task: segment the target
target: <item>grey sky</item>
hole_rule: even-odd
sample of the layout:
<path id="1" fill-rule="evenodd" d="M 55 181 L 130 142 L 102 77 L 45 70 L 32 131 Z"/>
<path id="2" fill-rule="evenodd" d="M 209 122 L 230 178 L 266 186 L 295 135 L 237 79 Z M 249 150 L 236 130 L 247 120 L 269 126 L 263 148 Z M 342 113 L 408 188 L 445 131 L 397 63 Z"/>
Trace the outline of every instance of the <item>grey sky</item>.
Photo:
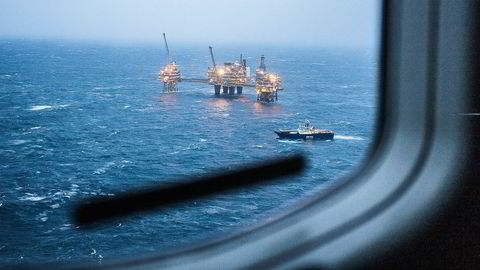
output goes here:
<path id="1" fill-rule="evenodd" d="M 166 32 L 169 38 L 176 42 L 217 43 L 253 43 L 313 46 L 370 47 L 376 46 L 379 24 L 379 4 L 377 0 L 232 0 L 182 0 L 160 1 L 149 0 L 139 1 L 111 0 L 95 1 L 91 0 L 79 1 L 46 0 L 42 1 L 30 0 L 0 0 L 0 37 L 42 38 L 132 42 L 161 42 L 161 32 Z"/>

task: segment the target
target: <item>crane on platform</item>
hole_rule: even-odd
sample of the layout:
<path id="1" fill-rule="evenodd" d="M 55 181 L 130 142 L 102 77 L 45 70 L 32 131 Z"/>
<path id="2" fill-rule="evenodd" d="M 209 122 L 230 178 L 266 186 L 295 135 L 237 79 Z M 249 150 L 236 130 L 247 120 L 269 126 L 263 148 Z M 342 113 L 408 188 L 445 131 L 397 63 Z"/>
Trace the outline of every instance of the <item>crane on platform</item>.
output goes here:
<path id="1" fill-rule="evenodd" d="M 209 49 L 213 65 L 213 69 L 216 70 L 216 65 L 214 57 L 213 50 L 212 46 L 209 46 Z"/>
<path id="2" fill-rule="evenodd" d="M 167 54 L 167 64 L 170 63 L 170 54 L 168 45 L 166 37 L 166 35 L 167 34 L 163 33 L 163 37 L 164 41 Z"/>
<path id="3" fill-rule="evenodd" d="M 213 50 L 212 46 L 209 46 L 209 50 L 213 66 L 213 68 L 208 68 L 207 72 L 208 82 L 210 84 L 214 85 L 215 96 L 220 94 L 221 85 L 223 82 L 224 69 L 221 69 L 217 70 L 217 68 L 213 52 Z"/>

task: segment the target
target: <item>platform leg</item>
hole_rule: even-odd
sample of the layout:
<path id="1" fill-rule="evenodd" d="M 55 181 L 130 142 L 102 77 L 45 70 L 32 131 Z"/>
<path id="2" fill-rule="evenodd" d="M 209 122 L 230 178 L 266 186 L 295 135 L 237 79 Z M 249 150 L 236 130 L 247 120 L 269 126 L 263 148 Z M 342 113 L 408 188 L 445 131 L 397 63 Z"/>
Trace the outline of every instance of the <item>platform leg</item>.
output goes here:
<path id="1" fill-rule="evenodd" d="M 226 94 L 228 93 L 228 86 L 223 86 L 223 93 Z"/>
<path id="2" fill-rule="evenodd" d="M 240 95 L 242 94 L 243 88 L 242 86 L 237 86 L 237 94 Z"/>
<path id="3" fill-rule="evenodd" d="M 234 86 L 230 86 L 229 89 L 228 94 L 230 95 L 234 95 L 235 93 L 235 87 Z"/>
<path id="4" fill-rule="evenodd" d="M 220 91 L 221 87 L 220 85 L 214 85 L 215 96 L 216 95 L 220 95 Z"/>

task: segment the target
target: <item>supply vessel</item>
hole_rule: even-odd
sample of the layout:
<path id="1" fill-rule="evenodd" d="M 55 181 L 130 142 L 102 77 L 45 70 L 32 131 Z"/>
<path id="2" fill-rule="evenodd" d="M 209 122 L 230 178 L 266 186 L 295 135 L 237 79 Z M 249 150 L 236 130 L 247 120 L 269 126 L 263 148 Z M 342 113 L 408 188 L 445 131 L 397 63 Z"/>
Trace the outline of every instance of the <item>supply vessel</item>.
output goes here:
<path id="1" fill-rule="evenodd" d="M 299 124 L 298 129 L 282 129 L 274 131 L 279 137 L 279 139 L 306 140 L 332 140 L 334 137 L 334 132 L 330 130 L 318 129 L 311 125 L 309 121 L 305 120 L 304 124 Z"/>

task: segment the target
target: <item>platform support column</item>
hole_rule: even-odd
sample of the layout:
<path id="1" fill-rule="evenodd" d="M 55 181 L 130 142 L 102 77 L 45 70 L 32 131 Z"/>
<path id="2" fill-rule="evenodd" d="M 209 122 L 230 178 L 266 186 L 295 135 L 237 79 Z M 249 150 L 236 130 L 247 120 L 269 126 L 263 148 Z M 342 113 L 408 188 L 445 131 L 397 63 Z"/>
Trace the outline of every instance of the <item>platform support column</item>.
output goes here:
<path id="1" fill-rule="evenodd" d="M 221 85 L 214 85 L 215 95 L 220 95 L 220 93 Z"/>
<path id="2" fill-rule="evenodd" d="M 237 86 L 237 94 L 240 95 L 242 94 L 243 88 L 242 86 Z"/>
<path id="3" fill-rule="evenodd" d="M 228 86 L 223 86 L 223 93 L 226 94 L 227 94 L 228 90 Z"/>
<path id="4" fill-rule="evenodd" d="M 234 95 L 235 93 L 235 86 L 230 86 L 228 90 L 229 90 L 228 93 L 230 95 Z"/>

